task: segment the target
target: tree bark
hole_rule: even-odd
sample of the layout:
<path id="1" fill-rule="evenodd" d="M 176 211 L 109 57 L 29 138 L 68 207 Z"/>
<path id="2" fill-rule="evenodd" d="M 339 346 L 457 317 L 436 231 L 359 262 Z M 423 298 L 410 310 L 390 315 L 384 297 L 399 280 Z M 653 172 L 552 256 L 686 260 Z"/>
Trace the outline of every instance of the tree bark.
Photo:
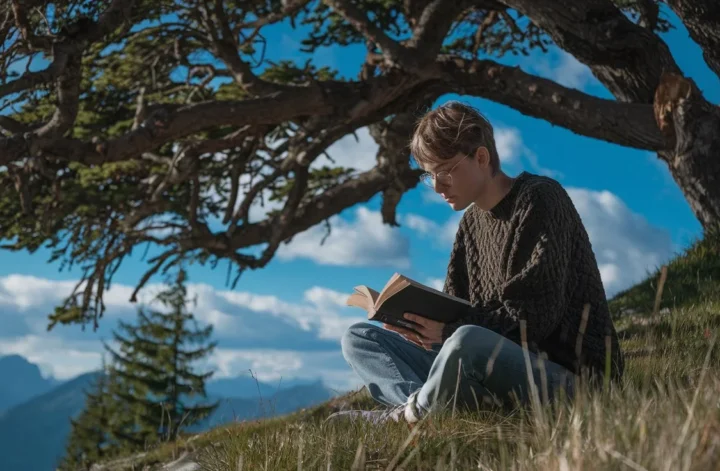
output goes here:
<path id="1" fill-rule="evenodd" d="M 639 103 L 652 103 L 653 96 L 663 72 L 680 72 L 666 44 L 651 31 L 633 23 L 609 0 L 507 0 L 505 3 L 526 15 L 549 34 L 557 45 L 588 66 L 596 77 L 618 100 Z"/>
<path id="2" fill-rule="evenodd" d="M 680 187 L 693 212 L 706 230 L 720 225 L 720 130 L 717 107 L 707 101 L 692 81 L 684 78 L 666 44 L 653 31 L 631 22 L 610 0 L 588 0 L 581 2 L 566 0 L 507 0 L 507 4 L 522 12 L 549 33 L 557 44 L 589 67 L 601 83 L 620 101 L 630 101 L 636 103 L 653 103 L 657 122 L 669 140 L 666 147 L 658 150 L 658 157 L 667 163 L 672 176 Z M 705 59 L 715 72 L 720 51 L 720 4 L 715 0 L 670 0 L 670 4 L 689 29 L 693 38 L 705 50 Z"/>
<path id="3" fill-rule="evenodd" d="M 674 145 L 670 150 L 658 152 L 659 157 L 668 164 L 671 174 L 682 190 L 693 212 L 706 230 L 720 228 L 720 108 L 709 104 L 692 81 L 676 74 L 664 74 L 655 97 L 655 115 L 660 128 Z"/>

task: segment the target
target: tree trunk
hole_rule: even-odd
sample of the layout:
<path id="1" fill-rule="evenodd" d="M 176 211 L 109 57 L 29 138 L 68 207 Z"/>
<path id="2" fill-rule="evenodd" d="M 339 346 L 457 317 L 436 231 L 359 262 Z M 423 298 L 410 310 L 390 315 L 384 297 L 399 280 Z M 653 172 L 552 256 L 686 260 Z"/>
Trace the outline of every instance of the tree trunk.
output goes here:
<path id="1" fill-rule="evenodd" d="M 664 74 L 655 96 L 654 110 L 659 127 L 674 146 L 673 150 L 658 152 L 659 157 L 667 162 L 671 173 L 683 192 L 691 208 L 705 230 L 720 228 L 720 108 L 711 104 L 704 99 L 693 81 L 676 74 Z"/>

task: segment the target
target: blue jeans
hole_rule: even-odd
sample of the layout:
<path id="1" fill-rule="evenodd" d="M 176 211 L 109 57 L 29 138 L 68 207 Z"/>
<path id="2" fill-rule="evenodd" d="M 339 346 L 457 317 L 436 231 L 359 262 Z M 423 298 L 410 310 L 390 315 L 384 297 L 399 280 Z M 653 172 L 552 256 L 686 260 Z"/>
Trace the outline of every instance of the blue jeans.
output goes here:
<path id="1" fill-rule="evenodd" d="M 512 406 L 528 403 L 531 398 L 525 356 L 529 355 L 533 380 L 540 402 L 552 400 L 561 389 L 568 398 L 573 395 L 574 375 L 564 367 L 539 357 L 531 352 L 524 352 L 519 345 L 492 331 L 478 326 L 466 325 L 459 328 L 442 344 L 434 344 L 431 350 L 427 350 L 407 340 L 399 334 L 366 322 L 359 322 L 348 328 L 341 340 L 343 354 L 346 360 L 362 380 L 375 400 L 388 406 L 403 405 L 412 393 L 419 389 L 416 402 L 426 413 L 435 405 L 478 409 L 489 403 L 499 406 Z"/>

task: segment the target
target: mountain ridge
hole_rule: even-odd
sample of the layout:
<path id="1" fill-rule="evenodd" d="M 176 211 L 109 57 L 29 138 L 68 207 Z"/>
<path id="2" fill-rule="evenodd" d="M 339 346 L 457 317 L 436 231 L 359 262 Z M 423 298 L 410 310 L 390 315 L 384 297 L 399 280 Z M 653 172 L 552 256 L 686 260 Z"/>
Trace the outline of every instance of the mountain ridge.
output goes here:
<path id="1" fill-rule="evenodd" d="M 64 454 L 66 441 L 71 431 L 70 418 L 78 415 L 85 406 L 85 393 L 92 385 L 92 381 L 102 373 L 98 370 L 82 374 L 61 383 L 48 391 L 34 396 L 0 413 L 0 470 L 45 471 L 54 468 Z M 187 432 L 201 432 L 225 423 L 275 416 L 320 403 L 336 394 L 320 380 L 289 380 L 286 388 L 284 380 L 279 386 L 257 381 L 253 378 L 239 376 L 208 383 L 208 401 L 220 401 L 217 410 L 204 422 Z M 228 392 L 237 391 L 241 396 L 231 397 L 216 395 L 220 391 Z M 255 395 L 250 389 L 254 385 Z"/>

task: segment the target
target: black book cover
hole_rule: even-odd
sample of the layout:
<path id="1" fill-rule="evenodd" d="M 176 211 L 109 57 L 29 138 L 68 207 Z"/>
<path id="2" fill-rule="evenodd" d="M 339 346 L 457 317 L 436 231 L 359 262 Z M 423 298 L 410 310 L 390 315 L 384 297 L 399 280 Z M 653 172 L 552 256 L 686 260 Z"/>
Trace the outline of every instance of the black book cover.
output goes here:
<path id="1" fill-rule="evenodd" d="M 412 329 L 415 324 L 403 317 L 404 313 L 413 313 L 443 323 L 452 323 L 465 316 L 468 312 L 470 305 L 467 301 L 455 299 L 414 285 L 409 285 L 400 291 L 384 301 L 376 314 L 370 319 L 389 324 Z"/>

